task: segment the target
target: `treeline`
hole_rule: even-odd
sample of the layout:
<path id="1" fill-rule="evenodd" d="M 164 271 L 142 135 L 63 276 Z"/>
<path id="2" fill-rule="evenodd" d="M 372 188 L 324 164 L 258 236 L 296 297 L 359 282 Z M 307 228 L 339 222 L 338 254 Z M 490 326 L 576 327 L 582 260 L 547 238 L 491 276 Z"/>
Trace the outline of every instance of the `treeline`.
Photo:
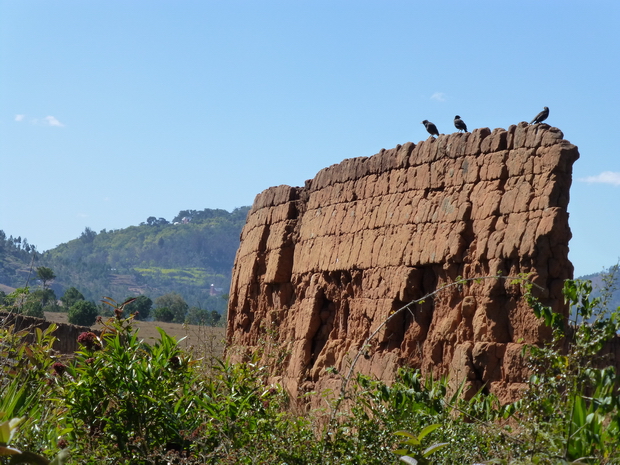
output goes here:
<path id="1" fill-rule="evenodd" d="M 25 287 L 19 288 L 8 294 L 0 289 L 0 311 L 13 313 L 40 318 L 45 318 L 45 312 L 67 312 L 69 323 L 84 326 L 92 326 L 98 317 L 109 317 L 126 318 L 132 315 L 137 320 L 151 320 L 207 326 L 215 326 L 224 321 L 221 311 L 196 307 L 190 307 L 180 294 L 173 292 L 157 297 L 154 302 L 148 296 L 128 297 L 119 302 L 109 297 L 104 297 L 98 304 L 93 301 L 87 301 L 82 293 L 75 287 L 69 287 L 59 299 L 56 293 L 49 287 L 56 277 L 53 269 L 46 267 L 36 267 L 36 276 L 40 286 Z M 222 300 L 226 301 L 226 296 L 221 296 Z M 114 308 L 113 312 L 110 307 Z"/>
<path id="2" fill-rule="evenodd" d="M 37 251 L 35 246 L 28 243 L 27 238 L 9 236 L 2 230 L 0 230 L 0 284 L 4 284 L 8 286 L 15 287 L 24 286 L 28 279 L 30 270 L 30 265 L 33 258 L 36 260 L 40 255 Z"/>

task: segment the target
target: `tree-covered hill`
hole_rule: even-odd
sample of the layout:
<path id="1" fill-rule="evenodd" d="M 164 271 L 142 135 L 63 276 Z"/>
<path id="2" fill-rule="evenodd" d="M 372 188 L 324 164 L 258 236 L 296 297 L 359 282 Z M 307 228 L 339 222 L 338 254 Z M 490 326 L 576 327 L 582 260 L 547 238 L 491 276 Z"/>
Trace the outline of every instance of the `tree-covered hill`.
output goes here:
<path id="1" fill-rule="evenodd" d="M 588 280 L 592 282 L 594 297 L 604 297 L 607 301 L 607 308 L 614 309 L 620 307 L 620 269 L 619 265 L 615 265 L 599 273 L 595 273 L 579 277 L 582 280 Z"/>
<path id="2" fill-rule="evenodd" d="M 0 229 L 0 284 L 14 288 L 25 286 L 29 279 L 30 270 L 33 263 L 33 257 L 35 260 L 41 255 L 36 252 L 36 248 L 28 243 L 27 239 L 22 239 L 21 236 L 15 238 L 12 236 L 7 236 L 5 232 Z"/>
<path id="3" fill-rule="evenodd" d="M 120 301 L 129 296 L 144 294 L 153 299 L 168 292 L 178 292 L 192 306 L 221 311 L 225 309 L 226 304 L 221 295 L 228 293 L 232 268 L 241 230 L 245 222 L 249 207 L 242 207 L 232 211 L 206 209 L 201 211 L 189 210 L 182 211 L 170 222 L 162 218 L 149 217 L 143 224 L 122 229 L 96 232 L 88 227 L 78 238 L 58 246 L 42 254 L 24 249 L 23 245 L 5 239 L 4 249 L 0 248 L 0 283 L 19 288 L 25 285 L 31 255 L 35 255 L 35 266 L 51 267 L 56 275 L 52 288 L 59 297 L 70 287 L 78 288 L 86 299 L 98 302 L 105 295 Z"/>

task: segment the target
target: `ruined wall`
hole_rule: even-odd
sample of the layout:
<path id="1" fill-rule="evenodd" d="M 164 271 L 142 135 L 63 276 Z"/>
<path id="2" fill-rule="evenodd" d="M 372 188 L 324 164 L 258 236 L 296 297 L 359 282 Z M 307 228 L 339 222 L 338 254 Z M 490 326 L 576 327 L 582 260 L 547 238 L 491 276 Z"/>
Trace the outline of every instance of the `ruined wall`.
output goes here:
<path id="1" fill-rule="evenodd" d="M 0 327 L 14 326 L 14 330 L 17 331 L 28 329 L 30 333 L 26 340 L 32 342 L 35 340 L 35 333 L 34 328 L 40 328 L 43 332 L 52 324 L 56 324 L 57 328 L 53 334 L 56 338 L 53 345 L 53 349 L 63 354 L 71 354 L 79 349 L 79 345 L 77 341 L 78 336 L 83 332 L 93 332 L 99 335 L 100 331 L 92 330 L 88 327 L 62 323 L 54 323 L 41 318 L 26 316 L 12 313 L 0 312 Z"/>
<path id="2" fill-rule="evenodd" d="M 233 273 L 228 314 L 228 353 L 234 359 L 263 348 L 274 373 L 292 394 L 337 387 L 340 382 L 324 368 L 334 366 L 343 372 L 370 333 L 397 308 L 461 277 L 532 274 L 533 280 L 545 289 L 538 296 L 559 311 L 564 311 L 561 292 L 564 279 L 571 278 L 573 269 L 567 257 L 570 235 L 567 210 L 573 163 L 579 155 L 576 147 L 563 139 L 562 132 L 545 124 L 529 125 L 522 123 L 507 130 L 482 128 L 469 133 L 456 133 L 384 150 L 374 156 L 349 159 L 324 169 L 302 187 L 277 186 L 258 194 L 242 233 Z M 466 379 L 473 390 L 482 386 L 506 400 L 515 398 L 525 375 L 519 354 L 523 343 L 539 343 L 548 335 L 522 299 L 521 288 L 505 280 L 486 280 L 448 289 L 395 318 L 377 335 L 356 369 L 389 381 L 398 366 L 409 365 L 437 375 L 448 374 L 456 382 Z"/>

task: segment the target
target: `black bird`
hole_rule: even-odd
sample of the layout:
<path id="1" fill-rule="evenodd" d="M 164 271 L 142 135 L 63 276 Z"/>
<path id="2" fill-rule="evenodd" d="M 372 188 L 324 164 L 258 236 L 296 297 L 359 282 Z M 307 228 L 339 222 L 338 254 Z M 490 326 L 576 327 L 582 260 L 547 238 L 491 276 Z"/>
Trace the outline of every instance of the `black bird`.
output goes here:
<path id="1" fill-rule="evenodd" d="M 460 131 L 462 130 L 465 132 L 469 132 L 467 131 L 467 127 L 466 125 L 459 115 L 456 115 L 454 119 L 454 124 L 456 128 Z"/>
<path id="2" fill-rule="evenodd" d="M 529 123 L 532 124 L 540 123 L 547 119 L 549 115 L 549 108 L 545 106 L 543 111 L 537 114 L 535 118 Z"/>
<path id="3" fill-rule="evenodd" d="M 420 124 L 424 124 L 425 127 L 429 134 L 439 136 L 439 133 L 436 126 L 431 122 L 427 121 L 429 120 L 425 120 Z"/>

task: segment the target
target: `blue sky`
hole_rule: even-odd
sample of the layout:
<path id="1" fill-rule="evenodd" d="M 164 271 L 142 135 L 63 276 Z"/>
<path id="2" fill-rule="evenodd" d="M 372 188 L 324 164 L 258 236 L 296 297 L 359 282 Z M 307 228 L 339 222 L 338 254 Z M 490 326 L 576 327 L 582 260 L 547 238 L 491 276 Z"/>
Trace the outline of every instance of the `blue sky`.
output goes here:
<path id="1" fill-rule="evenodd" d="M 569 210 L 573 236 L 570 255 L 578 275 L 596 272 L 615 264 L 620 256 L 620 158 L 615 137 L 620 96 L 620 1 L 425 2 L 419 1 L 257 1 L 115 1 L 62 1 L 0 0 L 0 229 L 11 235 L 25 237 L 42 251 L 79 236 L 86 226 L 96 231 L 137 225 L 151 215 L 171 220 L 181 209 L 232 208 L 251 204 L 258 192 L 278 184 L 301 185 L 323 168 L 347 158 L 370 155 L 409 141 L 417 142 L 428 137 L 420 120 L 432 120 L 442 133 L 453 132 L 452 117 L 459 113 L 470 127 L 503 127 L 530 120 L 545 106 L 551 107 L 548 123 L 563 130 L 566 139 L 578 146 L 582 157 L 576 162 Z"/>

